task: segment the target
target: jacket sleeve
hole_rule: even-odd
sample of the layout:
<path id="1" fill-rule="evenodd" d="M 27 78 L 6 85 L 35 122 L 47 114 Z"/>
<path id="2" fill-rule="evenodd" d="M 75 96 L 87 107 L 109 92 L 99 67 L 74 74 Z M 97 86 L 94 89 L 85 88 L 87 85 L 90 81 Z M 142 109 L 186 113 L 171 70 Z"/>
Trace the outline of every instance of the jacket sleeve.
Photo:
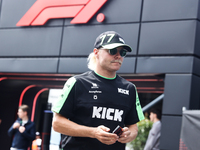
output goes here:
<path id="1" fill-rule="evenodd" d="M 24 132 L 23 131 L 22 135 L 31 141 L 33 141 L 35 138 L 35 133 L 36 129 L 35 131 L 35 125 L 33 121 L 29 126 L 25 127 L 26 128 Z"/>
<path id="2" fill-rule="evenodd" d="M 14 135 L 16 131 L 17 130 L 19 129 L 14 129 L 13 126 L 14 122 L 10 128 L 9 127 L 8 134 L 10 137 Z"/>

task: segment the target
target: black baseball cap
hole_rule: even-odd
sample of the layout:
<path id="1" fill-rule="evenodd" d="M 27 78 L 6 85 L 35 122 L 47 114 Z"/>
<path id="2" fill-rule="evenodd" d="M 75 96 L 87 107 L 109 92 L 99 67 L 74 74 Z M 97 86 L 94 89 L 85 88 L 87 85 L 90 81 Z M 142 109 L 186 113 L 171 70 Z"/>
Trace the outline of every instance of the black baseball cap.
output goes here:
<path id="1" fill-rule="evenodd" d="M 114 31 L 107 31 L 102 33 L 96 38 L 96 40 L 94 45 L 95 46 L 93 47 L 98 49 L 102 47 L 103 48 L 107 49 L 111 49 L 116 48 L 121 46 L 129 52 L 133 51 L 132 50 L 130 46 L 126 44 L 125 43 L 124 39 L 122 38 L 120 34 Z"/>

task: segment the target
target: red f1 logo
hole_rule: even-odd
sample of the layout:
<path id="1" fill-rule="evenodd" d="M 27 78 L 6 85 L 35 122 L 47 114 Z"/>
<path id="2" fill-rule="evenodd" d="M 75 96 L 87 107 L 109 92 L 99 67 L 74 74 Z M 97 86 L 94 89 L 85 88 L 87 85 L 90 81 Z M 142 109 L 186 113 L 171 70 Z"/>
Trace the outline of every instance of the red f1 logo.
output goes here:
<path id="1" fill-rule="evenodd" d="M 73 18 L 73 20 L 69 23 L 74 24 L 83 24 L 88 22 L 95 14 L 107 1 L 108 0 L 37 0 L 27 12 L 19 21 L 16 25 L 17 26 L 28 26 L 33 25 L 31 26 L 44 25 L 49 19 L 58 18 Z"/>

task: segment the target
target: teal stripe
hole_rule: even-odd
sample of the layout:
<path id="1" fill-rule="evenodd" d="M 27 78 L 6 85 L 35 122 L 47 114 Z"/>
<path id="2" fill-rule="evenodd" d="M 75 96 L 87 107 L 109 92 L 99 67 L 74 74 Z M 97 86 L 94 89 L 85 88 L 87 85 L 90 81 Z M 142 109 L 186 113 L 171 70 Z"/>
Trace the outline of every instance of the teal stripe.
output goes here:
<path id="1" fill-rule="evenodd" d="M 63 88 L 62 94 L 61 95 L 57 101 L 53 104 L 52 111 L 58 113 L 60 112 L 60 110 L 64 104 L 70 92 L 76 81 L 77 80 L 73 77 L 72 77 L 68 79 Z"/>
<path id="2" fill-rule="evenodd" d="M 140 102 L 136 88 L 135 86 L 136 94 L 136 108 L 139 120 L 141 121 L 141 120 L 145 119 L 143 112 L 141 107 Z"/>

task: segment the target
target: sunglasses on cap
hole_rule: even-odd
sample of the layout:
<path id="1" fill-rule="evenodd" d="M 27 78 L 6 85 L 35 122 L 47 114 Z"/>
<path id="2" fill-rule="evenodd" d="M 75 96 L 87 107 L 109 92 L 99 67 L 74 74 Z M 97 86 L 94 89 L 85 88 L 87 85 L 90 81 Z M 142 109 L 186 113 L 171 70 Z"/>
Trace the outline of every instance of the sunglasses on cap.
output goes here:
<path id="1" fill-rule="evenodd" d="M 112 48 L 114 49 L 109 49 L 108 51 L 110 55 L 116 55 L 118 51 L 117 48 Z M 119 52 L 121 57 L 125 57 L 127 52 L 127 50 L 126 49 L 123 49 L 119 50 Z"/>

